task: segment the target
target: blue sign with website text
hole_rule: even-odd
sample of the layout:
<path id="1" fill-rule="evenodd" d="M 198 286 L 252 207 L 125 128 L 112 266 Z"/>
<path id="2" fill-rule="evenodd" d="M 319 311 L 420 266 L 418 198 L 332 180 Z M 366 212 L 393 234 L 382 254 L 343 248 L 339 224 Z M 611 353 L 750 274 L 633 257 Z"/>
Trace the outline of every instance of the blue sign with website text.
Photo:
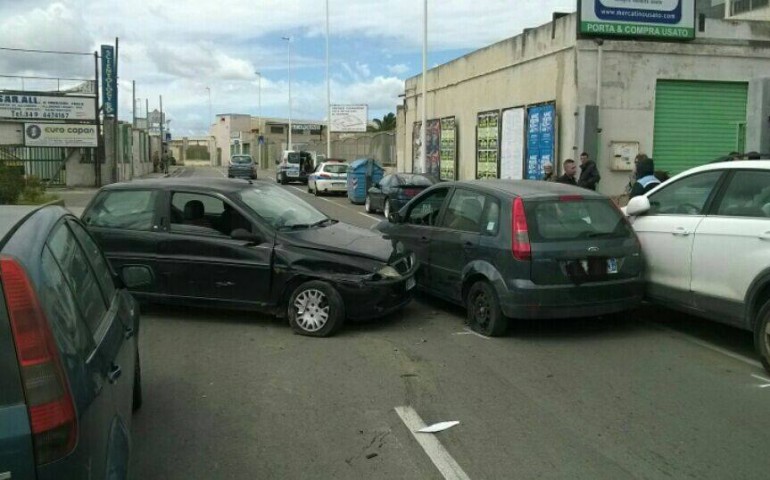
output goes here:
<path id="1" fill-rule="evenodd" d="M 550 104 L 528 107 L 527 114 L 528 118 L 527 137 L 527 150 L 525 172 L 525 179 L 539 180 L 543 178 L 544 174 L 544 164 L 549 163 L 553 164 L 554 156 L 554 135 L 555 105 Z"/>
<path id="2" fill-rule="evenodd" d="M 103 99 L 103 111 L 105 116 L 117 116 L 118 104 L 117 73 L 116 70 L 116 61 L 114 51 L 114 47 L 110 45 L 101 45 L 101 75 Z"/>

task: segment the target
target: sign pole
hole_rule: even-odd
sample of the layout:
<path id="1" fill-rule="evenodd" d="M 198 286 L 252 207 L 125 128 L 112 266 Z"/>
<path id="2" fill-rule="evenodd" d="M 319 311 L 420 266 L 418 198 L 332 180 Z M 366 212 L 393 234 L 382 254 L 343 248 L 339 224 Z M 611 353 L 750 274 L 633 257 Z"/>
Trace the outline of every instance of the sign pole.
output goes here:
<path id="1" fill-rule="evenodd" d="M 115 104 L 115 109 L 113 119 L 113 168 L 112 180 L 114 184 L 119 181 L 118 162 L 118 149 L 119 145 L 118 140 L 118 108 L 117 104 L 118 90 L 117 86 L 118 82 L 118 39 L 116 36 L 115 41 L 114 70 L 114 75 L 115 79 L 114 83 L 116 87 L 114 92 Z"/>
<path id="2" fill-rule="evenodd" d="M 97 146 L 93 155 L 94 167 L 94 173 L 95 177 L 94 186 L 98 188 L 101 186 L 101 167 L 103 143 L 100 118 L 99 113 L 99 104 L 100 100 L 99 91 L 99 58 L 98 53 L 96 50 L 94 54 L 95 90 L 95 118 L 97 133 Z"/>

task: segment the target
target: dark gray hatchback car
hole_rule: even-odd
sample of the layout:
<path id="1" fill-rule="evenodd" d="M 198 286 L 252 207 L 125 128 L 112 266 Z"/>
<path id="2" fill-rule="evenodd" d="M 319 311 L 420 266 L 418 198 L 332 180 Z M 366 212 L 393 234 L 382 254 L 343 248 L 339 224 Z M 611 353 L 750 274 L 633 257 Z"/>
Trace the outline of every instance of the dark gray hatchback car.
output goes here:
<path id="1" fill-rule="evenodd" d="M 509 318 L 559 318 L 589 316 L 613 313 L 634 308 L 641 302 L 643 294 L 643 259 L 638 239 L 619 209 L 608 198 L 594 192 L 567 185 L 538 181 L 485 180 L 443 183 L 430 187 L 376 228 L 416 253 L 422 266 L 417 275 L 418 286 L 424 291 L 466 307 L 471 328 L 483 334 L 493 336 L 505 333 Z"/>

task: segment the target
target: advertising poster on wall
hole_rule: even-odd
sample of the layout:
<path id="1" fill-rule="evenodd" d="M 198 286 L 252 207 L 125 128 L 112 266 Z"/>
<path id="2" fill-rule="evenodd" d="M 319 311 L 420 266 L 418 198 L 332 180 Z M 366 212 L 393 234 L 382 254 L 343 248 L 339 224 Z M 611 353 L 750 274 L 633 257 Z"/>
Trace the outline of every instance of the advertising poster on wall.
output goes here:
<path id="1" fill-rule="evenodd" d="M 95 101 L 94 97 L 48 96 L 32 94 L 24 92 L 16 93 L 7 93 L 0 93 L 0 118 L 5 119 L 42 121 L 46 120 L 81 121 L 95 121 Z"/>
<path id="2" fill-rule="evenodd" d="M 695 38 L 695 0 L 579 0 L 580 34 L 585 35 L 618 36 L 627 37 L 688 40 Z"/>
<path id="3" fill-rule="evenodd" d="M 412 173 L 419 173 L 421 168 L 420 163 L 420 136 L 421 122 L 415 122 L 413 125 L 413 142 L 412 140 L 413 149 L 412 147 L 413 154 Z"/>
<path id="4" fill-rule="evenodd" d="M 440 120 L 441 133 L 440 138 L 440 180 L 449 181 L 457 180 L 457 166 L 456 162 L 457 156 L 457 145 L 456 140 L 457 136 L 456 127 L 457 129 L 455 117 L 447 117 Z"/>
<path id="5" fill-rule="evenodd" d="M 500 179 L 520 179 L 524 178 L 524 154 L 525 132 L 525 108 L 512 108 L 503 111 L 502 116 L 502 122 L 500 148 Z"/>
<path id="6" fill-rule="evenodd" d="M 525 176 L 526 179 L 540 180 L 544 175 L 543 165 L 546 163 L 554 164 L 554 130 L 555 108 L 554 104 L 547 104 L 537 106 L 529 107 L 527 111 L 527 148 Z"/>
<path id="7" fill-rule="evenodd" d="M 498 159 L 499 115 L 498 111 L 487 112 L 479 113 L 477 117 L 477 157 L 476 178 L 480 179 L 485 178 L 498 178 Z"/>
<path id="8" fill-rule="evenodd" d="M 440 127 L 440 119 L 427 120 L 426 139 L 426 166 L 425 173 L 427 173 L 438 177 L 440 173 L 440 136 L 441 132 Z"/>
<path id="9" fill-rule="evenodd" d="M 366 132 L 368 121 L 368 105 L 362 104 L 357 105 L 331 105 L 331 132 Z"/>

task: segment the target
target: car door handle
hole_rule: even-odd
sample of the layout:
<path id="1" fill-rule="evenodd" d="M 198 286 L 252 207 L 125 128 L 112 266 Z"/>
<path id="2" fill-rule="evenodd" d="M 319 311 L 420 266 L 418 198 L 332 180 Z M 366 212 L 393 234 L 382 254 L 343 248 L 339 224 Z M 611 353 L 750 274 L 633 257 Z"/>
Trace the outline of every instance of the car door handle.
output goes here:
<path id="1" fill-rule="evenodd" d="M 126 327 L 124 330 L 124 337 L 125 339 L 129 339 L 134 336 L 135 331 L 134 327 Z"/>
<path id="2" fill-rule="evenodd" d="M 757 237 L 761 240 L 770 241 L 770 231 L 766 232 L 765 232 Z"/>
<path id="3" fill-rule="evenodd" d="M 121 375 L 122 374 L 122 370 L 119 365 L 113 364 L 112 365 L 107 375 L 109 382 L 114 384 Z"/>
<path id="4" fill-rule="evenodd" d="M 463 246 L 464 249 L 468 250 L 475 249 L 476 247 L 476 245 L 470 242 L 465 242 Z"/>
<path id="5" fill-rule="evenodd" d="M 429 242 L 429 238 L 425 236 L 421 237 L 420 238 L 420 242 L 424 243 L 428 243 Z"/>
<path id="6" fill-rule="evenodd" d="M 686 236 L 690 235 L 691 232 L 682 227 L 678 227 L 672 232 L 671 233 L 675 236 Z"/>

